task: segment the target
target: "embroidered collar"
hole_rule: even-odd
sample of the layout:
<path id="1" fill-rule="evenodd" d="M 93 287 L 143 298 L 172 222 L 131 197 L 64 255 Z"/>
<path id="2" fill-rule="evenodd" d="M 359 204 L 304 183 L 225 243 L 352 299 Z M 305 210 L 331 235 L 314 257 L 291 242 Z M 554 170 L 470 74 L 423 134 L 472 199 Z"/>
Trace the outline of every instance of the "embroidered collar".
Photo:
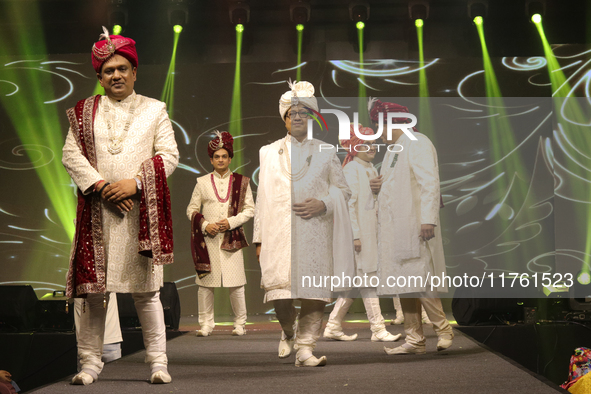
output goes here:
<path id="1" fill-rule="evenodd" d="M 108 100 L 109 100 L 111 106 L 115 107 L 119 106 L 128 107 L 133 103 L 137 95 L 136 95 L 135 91 L 131 91 L 133 92 L 129 96 L 122 100 L 119 100 L 113 99 L 105 95 L 104 97 Z"/>
<path id="2" fill-rule="evenodd" d="M 287 135 L 286 142 L 293 144 L 294 146 L 298 146 L 301 147 L 306 146 L 307 143 L 311 143 L 311 140 L 309 140 L 306 138 L 301 142 L 299 142 L 296 138 L 292 136 L 288 133 Z"/>
<path id="3" fill-rule="evenodd" d="M 222 175 L 221 175 L 216 171 L 214 170 L 213 172 L 214 176 L 220 179 L 225 179 L 229 177 L 232 173 L 233 172 L 229 169 Z"/>
<path id="4" fill-rule="evenodd" d="M 373 164 L 373 163 L 365 161 L 357 157 L 354 157 L 354 160 L 360 164 L 365 167 L 370 168 L 374 167 Z"/>

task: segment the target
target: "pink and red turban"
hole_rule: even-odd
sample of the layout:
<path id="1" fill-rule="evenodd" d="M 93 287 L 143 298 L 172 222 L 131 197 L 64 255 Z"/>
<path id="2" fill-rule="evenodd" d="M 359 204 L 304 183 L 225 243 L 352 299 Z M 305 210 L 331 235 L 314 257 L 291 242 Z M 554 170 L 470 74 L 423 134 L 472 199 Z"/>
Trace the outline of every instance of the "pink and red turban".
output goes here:
<path id="1" fill-rule="evenodd" d="M 110 35 L 107 29 L 103 27 L 104 33 L 99 37 L 104 39 L 99 41 L 93 45 L 92 52 L 92 63 L 93 67 L 97 73 L 100 73 L 103 64 L 109 60 L 115 54 L 123 56 L 131 63 L 133 67 L 137 68 L 138 64 L 138 57 L 135 45 L 135 41 L 132 39 L 117 35 Z"/>
<path id="2" fill-rule="evenodd" d="M 368 109 L 371 120 L 378 125 L 379 121 L 380 113 L 382 113 L 383 119 L 383 124 L 385 125 L 387 121 L 386 113 L 396 112 L 409 113 L 409 111 L 407 107 L 395 103 L 387 102 L 383 102 L 378 99 L 370 99 L 368 105 Z M 393 122 L 400 124 L 405 123 L 409 123 L 409 118 L 393 118 Z M 415 126 L 413 129 L 416 133 L 418 131 Z"/>
<path id="3" fill-rule="evenodd" d="M 364 144 L 371 145 L 373 141 L 367 141 L 360 138 L 355 134 L 354 129 L 354 125 L 353 122 L 350 126 L 350 139 L 346 140 L 340 140 L 340 145 L 349 151 L 342 164 L 343 168 L 347 164 L 354 159 L 354 158 L 359 152 L 355 151 L 355 146 Z M 358 131 L 363 135 L 375 135 L 374 131 L 368 127 L 364 127 L 360 124 L 357 126 L 359 127 Z"/>
<path id="4" fill-rule="evenodd" d="M 234 154 L 233 153 L 233 138 L 230 133 L 225 131 L 221 132 L 217 130 L 215 130 L 216 137 L 211 141 L 209 142 L 208 147 L 208 154 L 210 158 L 214 158 L 213 157 L 214 152 L 220 149 L 225 149 L 228 153 L 230 158 L 233 158 Z"/>

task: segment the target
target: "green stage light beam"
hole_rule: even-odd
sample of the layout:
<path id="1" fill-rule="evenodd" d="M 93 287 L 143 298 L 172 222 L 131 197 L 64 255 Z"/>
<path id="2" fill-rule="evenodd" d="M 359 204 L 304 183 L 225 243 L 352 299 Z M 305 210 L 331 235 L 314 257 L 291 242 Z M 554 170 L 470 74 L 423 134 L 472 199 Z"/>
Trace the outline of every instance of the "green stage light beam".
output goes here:
<path id="1" fill-rule="evenodd" d="M 40 147 L 47 147 L 55 156 L 48 163 L 34 168 L 69 240 L 73 239 L 75 230 L 74 223 L 76 208 L 76 198 L 71 189 L 71 180 L 61 163 L 61 153 L 65 138 L 65 133 L 60 122 L 60 115 L 55 104 L 45 103 L 55 99 L 52 81 L 50 72 L 43 71 L 44 67 L 14 66 L 4 68 L 4 79 L 18 81 L 19 85 L 19 92 L 12 96 L 1 95 L 0 100 L 31 162 L 40 161 Z M 37 2 L 9 2 L 5 6 L 10 19 L 16 22 L 14 28 L 18 31 L 13 35 L 8 35 L 5 30 L 0 29 L 0 56 L 10 56 L 7 54 L 18 53 L 22 58 L 36 59 L 39 53 L 46 53 L 42 20 Z M 32 264 L 30 270 L 39 269 Z M 14 50 L 13 45 L 19 50 Z M 31 274 L 37 276 L 37 272 Z"/>
<path id="2" fill-rule="evenodd" d="M 112 31 L 114 36 L 115 35 L 120 35 L 122 31 L 122 26 L 117 24 L 115 26 L 114 24 Z"/>
<path id="3" fill-rule="evenodd" d="M 436 142 L 432 124 L 431 111 L 429 97 L 429 92 L 425 65 L 423 31 L 424 21 L 418 18 L 415 22 L 418 43 L 420 68 L 419 73 L 419 95 L 420 99 L 419 110 L 419 121 L 418 125 L 420 132 L 426 135 L 436 146 Z"/>
<path id="4" fill-rule="evenodd" d="M 175 80 L 176 58 L 177 49 L 180 35 L 183 29 L 181 25 L 175 25 L 173 28 L 174 34 L 173 49 L 165 82 L 162 95 L 160 100 L 166 103 L 169 116 L 172 120 L 174 117 L 174 88 Z"/>
<path id="5" fill-rule="evenodd" d="M 366 127 L 370 127 L 370 122 L 367 107 L 367 97 L 365 81 L 364 64 L 364 40 L 363 42 L 365 24 L 359 20 L 356 24 L 358 35 L 359 57 L 359 64 L 360 72 L 358 88 L 358 105 L 359 123 Z"/>
<path id="6" fill-rule="evenodd" d="M 100 84 L 100 80 L 99 82 L 97 77 L 97 82 L 93 91 L 92 95 L 105 95 L 105 93 L 104 89 Z"/>
<path id="7" fill-rule="evenodd" d="M 566 98 L 574 95 L 572 88 L 561 67 L 544 32 L 541 16 L 534 20 L 535 14 L 532 18 L 540 37 L 544 50 L 550 82 L 552 87 L 552 96 L 556 98 Z M 591 239 L 588 235 L 591 231 L 591 204 L 578 204 L 577 209 L 581 214 L 575 222 L 576 230 L 576 236 L 579 242 L 585 244 L 584 260 L 581 270 L 581 275 L 585 274 L 589 276 L 591 272 L 590 266 L 591 262 Z M 580 126 L 567 121 L 561 123 L 565 134 L 575 147 L 591 146 L 591 137 L 586 127 Z M 587 117 L 575 98 L 564 107 L 564 116 L 583 124 L 587 122 Z M 582 179 L 588 179 L 588 172 L 580 166 L 568 159 L 565 164 L 569 171 Z M 563 116 L 563 110 L 562 105 L 565 99 L 554 99 L 555 112 L 558 122 Z M 568 154 L 577 156 L 577 152 L 569 150 Z M 578 191 L 571 187 L 572 193 L 576 195 Z"/>
<path id="8" fill-rule="evenodd" d="M 479 35 L 482 51 L 486 93 L 489 112 L 489 136 L 491 151 L 491 160 L 497 164 L 493 169 L 495 174 L 506 174 L 499 178 L 495 185 L 497 192 L 503 197 L 491 210 L 485 220 L 491 220 L 500 210 L 506 204 L 516 212 L 520 208 L 527 203 L 528 195 L 528 183 L 521 179 L 531 179 L 532 175 L 523 163 L 523 159 L 518 151 L 506 156 L 516 147 L 516 142 L 513 129 L 506 112 L 503 97 L 487 47 L 484 30 L 484 22 L 482 17 L 476 17 L 474 21 Z M 528 223 L 536 219 L 532 210 L 526 209 L 521 212 Z M 511 232 L 507 231 L 500 237 L 499 241 L 511 242 L 514 238 Z M 521 256 L 521 260 L 528 257 L 528 253 L 523 247 L 515 252 Z M 537 244 L 531 246 L 543 250 L 545 240 L 540 239 Z"/>
<path id="9" fill-rule="evenodd" d="M 234 137 L 234 157 L 232 160 L 232 165 L 234 169 L 239 168 L 243 165 L 242 140 L 241 141 L 242 129 L 241 96 L 241 55 L 244 26 L 241 23 L 236 26 L 236 53 L 235 70 L 233 90 L 230 114 L 229 132 Z"/>
<path id="10" fill-rule="evenodd" d="M 296 27 L 297 33 L 298 46 L 297 53 L 297 61 L 298 69 L 297 67 L 296 77 L 296 81 L 300 81 L 301 79 L 301 67 L 299 67 L 300 64 L 301 66 L 302 51 L 303 37 L 304 25 L 299 23 Z"/>

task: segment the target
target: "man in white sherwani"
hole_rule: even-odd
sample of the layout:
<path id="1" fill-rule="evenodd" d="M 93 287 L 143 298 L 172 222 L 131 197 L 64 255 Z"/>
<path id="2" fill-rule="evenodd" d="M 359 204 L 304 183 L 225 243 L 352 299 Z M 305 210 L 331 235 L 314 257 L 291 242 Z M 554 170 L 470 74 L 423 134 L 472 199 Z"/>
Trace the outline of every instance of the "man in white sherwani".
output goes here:
<path id="1" fill-rule="evenodd" d="M 231 334 L 239 336 L 244 335 L 247 315 L 244 287 L 246 283 L 242 247 L 248 246 L 245 239 L 238 247 L 228 245 L 223 241 L 229 238 L 231 231 L 243 235 L 242 226 L 254 216 L 254 203 L 248 178 L 228 170 L 233 156 L 233 138 L 229 133 L 216 131 L 216 136 L 208 145 L 208 152 L 214 171 L 204 176 L 198 178 L 187 211 L 187 215 L 198 228 L 194 229 L 201 232 L 210 266 L 209 272 L 197 273 L 199 319 L 200 327 L 196 336 L 209 336 L 215 326 L 214 315 L 214 287 L 228 287 L 230 291 L 230 300 L 234 316 L 234 329 Z M 236 207 L 236 213 L 233 212 L 235 199 L 233 192 L 237 195 L 240 208 Z M 193 217 L 200 213 L 199 220 Z M 193 246 L 199 248 L 200 244 Z"/>
<path id="2" fill-rule="evenodd" d="M 262 272 L 261 286 L 266 290 L 264 302 L 273 302 L 276 314 L 283 330 L 278 351 L 279 358 L 284 358 L 290 355 L 294 346 L 297 350 L 295 366 L 321 366 L 326 364 L 326 357 L 315 358 L 313 351 L 321 333 L 324 308 L 331 298 L 330 288 L 314 288 L 302 283 L 303 276 L 333 276 L 334 263 L 353 262 L 352 237 L 346 203 L 351 194 L 335 152 L 320 152 L 321 141 L 307 138 L 307 123 L 311 110 L 318 111 L 318 106 L 314 94 L 314 87 L 308 81 L 290 84 L 291 89 L 282 96 L 279 103 L 279 111 L 287 129 L 287 135 L 275 142 L 261 148 L 259 182 L 255 212 L 254 236 Z M 298 325 L 294 324 L 298 315 L 293 303 L 296 299 L 302 300 Z"/>
<path id="3" fill-rule="evenodd" d="M 63 164 L 78 188 L 78 202 L 75 238 L 73 244 L 66 290 L 69 297 L 84 297 L 83 313 L 88 314 L 79 328 L 78 351 L 81 362 L 81 370 L 72 380 L 73 384 L 90 384 L 96 381 L 103 367 L 101 359 L 104 338 L 106 307 L 112 292 L 132 293 L 142 328 L 146 350 L 145 362 L 151 365 L 150 383 L 167 383 L 172 381 L 167 369 L 165 322 L 158 289 L 163 286 L 163 264 L 173 263 L 170 200 L 166 179 L 176 168 L 179 156 L 173 130 L 164 103 L 135 93 L 133 89 L 137 71 L 138 60 L 134 40 L 111 34 L 105 29 L 104 39 L 93 45 L 92 62 L 101 86 L 105 89 L 106 96 L 94 96 L 80 102 L 68 112 L 70 127 L 63 150 Z M 159 223 L 159 226 L 147 226 L 147 223 Z"/>
<path id="4" fill-rule="evenodd" d="M 372 163 L 376 154 L 376 147 L 357 137 L 351 123 L 350 139 L 339 141 L 343 147 L 349 151 L 343 162 L 344 174 L 352 193 L 348 203 L 350 221 L 352 226 L 354 242 L 356 275 L 364 278 L 365 284 L 359 291 L 362 297 L 372 332 L 371 341 L 393 342 L 399 339 L 401 334 L 393 335 L 387 331 L 385 325 L 375 287 L 371 287 L 371 281 L 375 279 L 374 286 L 377 286 L 377 262 L 378 258 L 377 247 L 377 193 L 373 192 L 370 186 L 371 180 L 379 179 L 378 173 Z M 351 341 L 357 339 L 357 334 L 345 335 L 342 329 L 342 322 L 350 307 L 354 301 L 353 294 L 346 294 L 338 297 L 331 313 L 323 335 L 326 338 L 343 341 Z M 375 135 L 371 128 L 359 125 L 359 132 L 364 135 Z"/>
<path id="5" fill-rule="evenodd" d="M 401 129 L 394 129 L 390 138 L 384 138 L 389 146 L 381 167 L 382 183 L 378 201 L 379 206 L 378 221 L 378 274 L 382 284 L 387 283 L 387 277 L 405 278 L 407 282 L 391 287 L 386 286 L 378 288 L 378 294 L 401 294 L 401 304 L 404 316 L 406 343 L 396 348 L 385 348 L 386 354 L 424 354 L 426 341 L 421 320 L 421 305 L 423 306 L 438 337 L 437 350 L 444 350 L 452 345 L 453 331 L 447 320 L 437 292 L 448 292 L 444 285 L 431 290 L 431 282 L 426 279 L 435 275 L 440 276 L 446 272 L 439 217 L 440 201 L 440 186 L 436 151 L 430 140 L 418 131 L 411 134 L 418 140 L 413 140 Z M 379 100 L 375 100 L 369 113 L 375 125 L 381 116 L 385 126 L 388 112 L 408 113 L 408 108 L 392 103 L 383 103 Z M 395 124 L 407 123 L 406 118 L 394 118 Z M 411 281 L 410 277 L 418 277 L 423 280 Z"/>

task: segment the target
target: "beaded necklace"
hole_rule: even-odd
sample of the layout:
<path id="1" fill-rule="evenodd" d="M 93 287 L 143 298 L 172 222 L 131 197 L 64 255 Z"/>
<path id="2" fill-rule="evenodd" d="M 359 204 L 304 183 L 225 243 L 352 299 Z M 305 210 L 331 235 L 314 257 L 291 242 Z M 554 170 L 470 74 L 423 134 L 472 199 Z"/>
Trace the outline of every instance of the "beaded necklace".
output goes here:
<path id="1" fill-rule="evenodd" d="M 215 184 L 214 178 L 214 174 L 212 172 L 211 177 L 211 181 L 216 197 L 219 202 L 223 203 L 227 202 L 230 196 L 231 188 L 232 188 L 233 174 L 231 174 L 229 180 L 228 191 L 226 197 L 223 199 L 219 196 L 218 191 Z"/>

